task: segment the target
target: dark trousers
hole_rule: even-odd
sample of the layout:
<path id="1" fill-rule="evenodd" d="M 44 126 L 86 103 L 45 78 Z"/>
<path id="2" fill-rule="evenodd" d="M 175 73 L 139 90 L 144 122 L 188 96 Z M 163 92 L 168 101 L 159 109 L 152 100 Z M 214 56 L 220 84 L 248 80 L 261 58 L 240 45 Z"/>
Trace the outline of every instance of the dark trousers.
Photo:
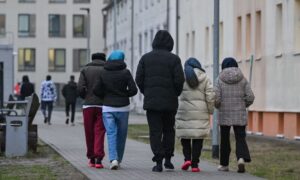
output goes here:
<path id="1" fill-rule="evenodd" d="M 94 158 L 104 159 L 103 158 L 105 154 L 104 149 L 104 143 L 105 133 L 106 131 L 103 123 L 102 116 L 102 108 L 98 107 L 91 107 L 83 109 L 83 111 L 84 127 L 86 140 L 87 152 L 87 156 L 89 159 Z"/>
<path id="2" fill-rule="evenodd" d="M 185 161 L 192 161 L 192 166 L 193 168 L 197 168 L 198 166 L 199 161 L 200 163 L 199 157 L 200 159 L 201 152 L 203 145 L 203 139 L 181 139 L 181 143 L 183 148 L 183 152 L 185 159 Z"/>
<path id="3" fill-rule="evenodd" d="M 48 121 L 46 122 L 50 123 L 51 119 L 51 116 L 53 108 L 53 101 L 41 101 L 41 109 L 43 114 L 45 118 L 47 118 Z M 48 113 L 47 111 L 48 108 Z"/>
<path id="4" fill-rule="evenodd" d="M 76 102 L 72 103 L 68 102 L 65 103 L 65 108 L 66 116 L 69 117 L 70 105 L 71 107 L 71 122 L 74 123 L 74 119 L 75 113 Z"/>
<path id="5" fill-rule="evenodd" d="M 246 162 L 251 162 L 251 160 L 249 150 L 246 141 L 246 126 L 233 126 L 236 142 L 236 155 L 237 161 L 239 158 L 243 158 L 245 161 Z M 231 126 L 220 126 L 221 132 L 221 138 L 220 157 L 220 164 L 223 166 L 228 166 L 229 164 L 229 159 L 231 150 L 230 143 L 230 130 Z"/>
<path id="6" fill-rule="evenodd" d="M 175 131 L 174 127 L 175 123 L 175 119 L 176 111 L 156 111 L 148 110 L 146 113 L 149 127 L 150 135 L 150 145 L 154 156 L 152 160 L 155 162 L 161 162 L 163 158 L 170 158 L 174 155 L 175 135 Z"/>

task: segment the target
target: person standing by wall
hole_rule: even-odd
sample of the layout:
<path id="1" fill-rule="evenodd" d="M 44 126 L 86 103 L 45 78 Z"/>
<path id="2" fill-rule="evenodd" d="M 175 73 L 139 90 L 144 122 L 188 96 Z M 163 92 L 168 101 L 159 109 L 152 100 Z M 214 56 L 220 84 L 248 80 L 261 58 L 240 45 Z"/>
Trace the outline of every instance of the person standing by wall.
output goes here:
<path id="1" fill-rule="evenodd" d="M 20 100 L 25 100 L 26 97 L 31 96 L 34 92 L 34 85 L 29 81 L 29 77 L 26 75 L 25 74 L 22 78 L 22 82 L 20 90 Z"/>
<path id="2" fill-rule="evenodd" d="M 229 57 L 224 59 L 222 63 L 222 71 L 216 81 L 215 88 L 216 97 L 215 106 L 219 111 L 219 119 L 218 117 L 221 133 L 220 160 L 220 165 L 218 168 L 219 171 L 229 171 L 228 164 L 229 166 L 229 158 L 231 150 L 230 145 L 230 130 L 232 125 L 234 131 L 236 142 L 236 156 L 238 163 L 238 173 L 245 173 L 245 162 L 251 162 L 249 150 L 246 141 L 247 112 L 246 108 L 250 106 L 254 101 L 255 97 L 251 89 L 250 85 L 239 68 L 237 63 L 234 58 Z"/>
<path id="3" fill-rule="evenodd" d="M 46 80 L 42 82 L 41 89 L 41 109 L 44 116 L 44 123 L 48 123 L 48 125 L 51 125 L 51 116 L 53 108 L 53 102 L 55 102 L 57 98 L 56 89 L 56 87 L 52 80 L 50 75 L 46 75 Z"/>
<path id="4" fill-rule="evenodd" d="M 183 91 L 179 99 L 179 106 L 178 111 L 176 117 L 176 134 L 181 140 L 185 161 L 181 168 L 186 171 L 191 165 L 192 169 L 192 172 L 199 172 L 201 171 L 198 165 L 201 152 L 203 145 L 203 139 L 208 137 L 210 133 L 210 114 L 212 114 L 214 109 L 214 101 L 215 95 L 212 84 L 198 60 L 194 58 L 190 58 L 185 62 L 185 66 L 184 70 L 186 82 L 184 84 Z"/>
<path id="5" fill-rule="evenodd" d="M 74 81 L 75 79 L 73 75 L 70 76 L 70 81 L 63 87 L 62 92 L 63 97 L 64 95 L 65 100 L 65 104 L 66 120 L 65 124 L 69 124 L 69 116 L 70 106 L 71 108 L 71 123 L 73 127 L 75 125 L 74 122 L 76 106 L 76 101 L 78 96 L 77 95 L 77 83 Z"/>
<path id="6" fill-rule="evenodd" d="M 104 66 L 104 70 L 101 74 L 98 82 L 94 89 L 94 93 L 98 96 L 104 98 L 103 105 L 103 119 L 104 123 L 107 133 L 107 137 L 109 149 L 109 157 L 111 164 L 110 169 L 114 170 L 118 169 L 119 165 L 122 161 L 124 152 L 127 135 L 129 113 L 130 107 L 130 103 L 129 98 L 137 94 L 137 88 L 132 76 L 130 72 L 126 67 L 124 60 L 125 57 L 123 51 L 117 50 L 112 52 Z"/>
<path id="7" fill-rule="evenodd" d="M 136 74 L 136 81 L 141 93 L 145 95 L 143 108 L 145 108 L 150 132 L 150 144 L 154 156 L 152 160 L 157 163 L 151 170 L 155 172 L 162 172 L 162 161 L 165 159 L 164 165 L 166 169 L 175 169 L 171 161 L 174 152 L 175 136 L 175 131 L 174 127 L 175 123 L 175 117 L 178 106 L 178 97 L 182 91 L 184 80 L 184 76 L 180 58 L 178 56 L 171 53 L 174 45 L 173 39 L 168 31 L 162 30 L 157 32 L 152 43 L 153 50 L 143 56 L 139 62 Z"/>
<path id="8" fill-rule="evenodd" d="M 102 161 L 105 154 L 104 150 L 104 146 L 105 128 L 103 122 L 102 115 L 102 111 L 103 99 L 98 97 L 93 93 L 93 89 L 100 74 L 103 70 L 103 68 L 106 59 L 106 55 L 102 53 L 93 53 L 92 56 L 92 62 L 88 63 L 81 71 L 80 75 L 77 89 L 80 97 L 84 99 L 83 108 L 83 113 L 84 127 L 86 140 L 87 152 L 87 156 L 89 160 L 89 167 L 103 168 Z"/>

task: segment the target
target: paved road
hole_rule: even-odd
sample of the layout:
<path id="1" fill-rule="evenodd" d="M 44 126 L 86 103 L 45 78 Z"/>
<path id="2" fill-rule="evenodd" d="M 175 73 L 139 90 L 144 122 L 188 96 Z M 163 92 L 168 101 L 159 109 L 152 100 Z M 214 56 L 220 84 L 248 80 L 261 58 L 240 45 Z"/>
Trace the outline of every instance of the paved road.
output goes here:
<path id="1" fill-rule="evenodd" d="M 202 161 L 200 165 L 202 172 L 198 173 L 184 172 L 180 170 L 180 166 L 184 157 L 180 154 L 176 154 L 173 161 L 176 168 L 175 171 L 159 173 L 155 173 L 150 170 L 154 164 L 151 161 L 152 154 L 149 145 L 128 139 L 127 141 L 125 154 L 121 169 L 116 171 L 109 170 L 109 162 L 106 155 L 106 157 L 103 162 L 105 167 L 104 169 L 89 168 L 87 165 L 87 160 L 85 156 L 86 151 L 83 127 L 82 124 L 82 117 L 80 113 L 77 113 L 76 122 L 76 126 L 68 126 L 64 124 L 65 118 L 63 111 L 55 111 L 53 114 L 53 121 L 51 126 L 43 124 L 43 119 L 41 114 L 39 111 L 34 123 L 39 124 L 38 134 L 41 139 L 52 147 L 75 167 L 88 177 L 89 179 L 110 180 L 144 180 L 142 179 L 151 180 L 179 180 L 183 179 L 194 180 L 204 179 L 219 180 L 251 180 L 260 179 L 248 174 L 239 174 L 235 172 L 218 172 L 215 165 Z M 146 123 L 145 116 L 136 115 L 132 114 L 129 121 L 131 124 L 138 123 Z"/>

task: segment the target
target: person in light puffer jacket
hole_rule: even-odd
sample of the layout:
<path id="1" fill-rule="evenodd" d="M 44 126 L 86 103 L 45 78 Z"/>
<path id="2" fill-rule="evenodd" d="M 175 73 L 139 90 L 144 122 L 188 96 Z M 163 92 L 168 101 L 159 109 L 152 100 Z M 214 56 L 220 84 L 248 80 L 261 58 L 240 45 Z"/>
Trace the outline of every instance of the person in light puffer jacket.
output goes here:
<path id="1" fill-rule="evenodd" d="M 176 117 L 176 136 L 180 138 L 183 149 L 183 153 L 185 158 L 185 161 L 181 168 L 184 170 L 188 170 L 189 167 L 192 166 L 192 172 L 199 172 L 200 170 L 198 167 L 199 159 L 201 152 L 203 144 L 203 139 L 209 136 L 210 130 L 210 114 L 212 114 L 214 109 L 214 101 L 215 95 L 212 84 L 198 60 L 194 58 L 189 58 L 185 63 L 184 69 L 186 82 L 185 80 L 182 94 L 180 95 L 179 102 L 179 106 Z"/>
<path id="2" fill-rule="evenodd" d="M 219 171 L 228 171 L 229 159 L 231 149 L 230 146 L 230 129 L 232 125 L 234 130 L 236 141 L 236 155 L 238 162 L 238 172 L 241 173 L 245 172 L 245 162 L 251 162 L 249 150 L 246 141 L 247 112 L 246 108 L 247 108 L 253 103 L 255 98 L 250 86 L 250 85 L 239 68 L 237 63 L 234 58 L 225 58 L 222 64 L 222 71 L 216 81 L 215 88 L 216 97 L 215 106 L 219 111 L 219 117 L 218 119 L 220 127 L 221 133 L 220 161 Z"/>
<path id="3" fill-rule="evenodd" d="M 44 123 L 48 123 L 48 125 L 51 125 L 51 116 L 53 108 L 53 102 L 55 102 L 57 97 L 56 88 L 56 87 L 52 80 L 50 75 L 47 75 L 46 80 L 42 82 L 41 89 L 41 109 L 44 116 Z M 47 107 L 48 109 L 48 114 L 47 111 Z"/>

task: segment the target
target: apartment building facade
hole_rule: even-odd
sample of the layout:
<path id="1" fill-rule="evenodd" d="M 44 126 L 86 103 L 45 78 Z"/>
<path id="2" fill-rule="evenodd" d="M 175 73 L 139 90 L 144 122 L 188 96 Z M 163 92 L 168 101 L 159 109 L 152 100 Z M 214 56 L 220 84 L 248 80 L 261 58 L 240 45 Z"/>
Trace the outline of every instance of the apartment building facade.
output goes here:
<path id="1" fill-rule="evenodd" d="M 102 10 L 103 6 L 102 0 L 23 0 L 0 0 L 0 43 L 4 44 L 8 42 L 13 45 L 15 54 L 14 63 L 14 83 L 20 82 L 23 75 L 28 75 L 30 79 L 35 85 L 35 90 L 39 95 L 40 91 L 40 84 L 48 74 L 52 76 L 52 79 L 56 84 L 58 92 L 60 92 L 61 88 L 69 79 L 70 75 L 75 75 L 75 78 L 78 79 L 80 70 L 89 60 L 87 57 L 87 44 L 89 25 L 86 8 L 90 9 L 90 53 L 102 51 L 104 47 L 104 42 L 102 34 L 103 28 Z M 57 103 L 59 104 L 64 100 L 59 93 L 59 99 Z M 80 9 L 85 7 L 85 11 Z"/>
<path id="2" fill-rule="evenodd" d="M 176 43 L 175 39 L 176 35 L 176 1 L 168 0 L 116 0 L 116 5 L 115 7 L 112 0 L 108 0 L 104 9 L 103 8 L 105 23 L 105 46 L 108 54 L 114 49 L 119 49 L 124 50 L 126 56 L 125 59 L 128 67 L 134 76 L 140 59 L 142 55 L 152 50 L 152 41 L 157 31 L 162 29 L 169 30 L 174 38 L 175 44 L 174 51 L 175 51 Z M 131 105 L 134 110 L 140 113 L 143 113 L 143 95 L 139 92 L 132 100 Z M 116 17 L 114 17 L 114 9 L 116 6 Z"/>
<path id="3" fill-rule="evenodd" d="M 220 0 L 220 63 L 224 57 L 231 56 L 236 57 L 242 70 L 247 79 L 250 79 L 250 57 L 254 56 L 251 84 L 256 97 L 254 104 L 249 108 L 249 121 L 248 132 L 260 135 L 283 137 L 293 139 L 299 139 L 300 133 L 300 96 L 297 95 L 300 90 L 297 70 L 300 68 L 300 58 L 299 54 L 300 44 L 300 0 L 294 0 L 287 1 L 283 0 L 256 0 L 250 1 L 242 0 Z M 187 1 L 180 1 L 179 6 L 180 8 L 179 13 L 180 17 L 179 24 L 179 44 L 180 48 L 179 55 L 185 59 L 191 56 L 195 56 L 203 63 L 209 74 L 212 78 L 213 48 L 213 1 L 207 0 L 189 0 Z"/>

